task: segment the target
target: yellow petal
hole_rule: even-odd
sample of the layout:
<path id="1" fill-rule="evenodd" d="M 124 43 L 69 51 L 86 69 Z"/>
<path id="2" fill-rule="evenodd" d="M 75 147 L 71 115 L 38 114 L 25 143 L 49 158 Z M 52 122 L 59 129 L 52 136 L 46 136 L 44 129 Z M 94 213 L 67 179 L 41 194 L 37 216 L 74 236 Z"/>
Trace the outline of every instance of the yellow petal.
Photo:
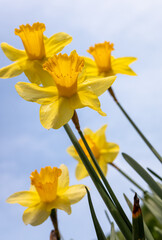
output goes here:
<path id="1" fill-rule="evenodd" d="M 78 202 L 85 196 L 86 192 L 85 186 L 80 184 L 81 185 L 76 185 L 70 186 L 66 192 L 64 193 L 64 197 L 65 196 L 69 199 L 70 203 L 70 204 L 74 204 Z"/>
<path id="2" fill-rule="evenodd" d="M 66 98 L 61 97 L 61 98 L 50 104 L 46 105 L 42 105 L 40 109 L 40 119 L 42 126 L 48 129 L 52 128 L 57 129 L 59 128 L 68 122 L 72 117 L 74 113 L 74 110 L 70 107 L 69 100 Z"/>
<path id="3" fill-rule="evenodd" d="M 57 196 L 57 198 L 52 202 L 48 204 L 47 205 L 46 207 L 48 211 L 49 210 L 53 209 L 53 208 L 62 210 L 68 213 L 69 214 L 71 214 L 71 209 L 70 202 L 66 196 Z"/>
<path id="4" fill-rule="evenodd" d="M 120 150 L 119 146 L 117 144 L 108 142 L 105 144 L 105 147 L 101 149 L 100 153 L 105 162 L 110 163 L 114 161 L 118 154 Z"/>
<path id="5" fill-rule="evenodd" d="M 107 142 L 106 139 L 106 135 L 105 130 L 106 132 L 107 125 L 103 125 L 102 127 L 95 132 L 92 139 L 93 139 L 97 146 L 101 149 L 104 147 Z"/>
<path id="6" fill-rule="evenodd" d="M 16 90 L 21 97 L 27 101 L 35 102 L 40 104 L 42 103 L 44 104 L 51 103 L 51 101 L 54 101 L 57 97 L 57 88 L 53 86 L 49 87 L 41 87 L 35 84 L 22 82 L 18 82 L 15 86 Z"/>
<path id="7" fill-rule="evenodd" d="M 32 224 L 30 225 L 36 226 L 41 224 L 49 217 L 50 213 L 50 211 L 47 211 L 43 203 L 40 203 L 38 204 L 28 208 L 24 211 L 23 218 L 24 223 L 27 225 L 28 224 Z"/>
<path id="8" fill-rule="evenodd" d="M 49 38 L 44 39 L 45 45 L 46 54 L 47 58 L 52 57 L 53 55 L 58 53 L 59 52 L 67 45 L 72 41 L 72 37 L 69 35 L 63 32 L 62 32 L 55 34 Z"/>
<path id="9" fill-rule="evenodd" d="M 22 192 L 17 192 L 11 195 L 6 201 L 8 203 L 14 204 L 17 203 L 25 207 L 27 207 L 35 204 L 40 202 L 40 199 L 38 194 L 36 193 L 38 192 L 28 191 L 20 191 Z"/>
<path id="10" fill-rule="evenodd" d="M 112 61 L 112 71 L 115 73 L 113 74 L 118 74 L 118 73 L 122 74 L 133 75 L 131 76 L 135 75 L 133 76 L 138 75 L 129 67 L 129 63 L 130 64 L 137 60 L 137 58 L 133 57 L 124 57 L 120 58 L 115 58 L 117 59 L 113 58 Z"/>
<path id="11" fill-rule="evenodd" d="M 69 172 L 67 167 L 63 164 L 58 168 L 61 169 L 62 173 L 59 177 L 58 180 L 57 192 L 59 195 L 66 190 L 67 190 L 67 189 L 69 185 Z"/>
<path id="12" fill-rule="evenodd" d="M 75 177 L 76 175 L 77 180 L 80 180 L 90 175 L 88 173 L 82 162 L 79 162 L 77 165 L 75 172 Z"/>
<path id="13" fill-rule="evenodd" d="M 16 62 L 0 69 L 0 78 L 5 78 L 3 79 L 15 77 L 19 75 L 23 72 L 23 69 L 20 67 L 19 62 Z"/>
<path id="14" fill-rule="evenodd" d="M 97 66 L 95 62 L 95 61 L 90 58 L 86 57 L 84 57 L 85 63 L 86 74 L 87 78 L 97 77 L 99 75 L 99 71 Z"/>
<path id="15" fill-rule="evenodd" d="M 85 107 L 85 106 L 81 101 L 78 93 L 75 94 L 69 98 L 69 102 L 72 109 L 76 109 Z"/>
<path id="16" fill-rule="evenodd" d="M 35 83 L 38 85 L 42 84 L 42 85 L 46 87 L 49 86 L 55 86 L 55 83 L 53 79 L 49 73 L 47 71 L 43 70 L 42 63 L 43 65 L 44 61 L 32 60 L 26 60 L 24 72 L 27 77 L 28 78 L 30 82 Z"/>
<path id="17" fill-rule="evenodd" d="M 92 137 L 93 140 L 93 138 L 94 132 L 90 129 L 88 128 L 86 128 L 83 130 L 84 134 L 84 135 L 88 135 Z"/>
<path id="18" fill-rule="evenodd" d="M 71 146 L 67 148 L 67 151 L 69 154 L 70 155 L 75 159 L 79 161 L 80 160 L 79 156 L 76 151 L 74 147 L 75 146 Z"/>
<path id="19" fill-rule="evenodd" d="M 98 98 L 93 92 L 89 91 L 85 91 L 87 90 L 83 91 L 79 91 L 78 94 L 80 101 L 83 106 L 87 106 L 95 110 L 100 108 L 100 103 Z"/>
<path id="20" fill-rule="evenodd" d="M 30 191 L 36 192 L 36 190 L 35 186 L 31 184 L 30 187 Z"/>
<path id="21" fill-rule="evenodd" d="M 78 91 L 79 89 L 81 90 L 85 88 L 90 87 L 92 89 L 93 93 L 97 95 L 98 96 L 100 96 L 102 94 L 112 85 L 116 78 L 116 76 L 111 76 L 113 77 L 98 78 L 88 79 L 85 81 L 79 86 L 78 87 Z"/>
<path id="22" fill-rule="evenodd" d="M 97 112 L 104 116 L 107 115 L 103 112 L 102 111 L 100 107 L 100 103 L 98 97 L 91 91 L 90 87 L 82 85 L 82 88 L 78 89 L 78 93 L 73 96 L 70 100 L 70 102 L 71 108 L 75 109 L 80 108 L 87 107 L 85 106 L 92 108 L 94 110 L 99 111 Z"/>
<path id="23" fill-rule="evenodd" d="M 6 43 L 1 43 L 1 47 L 4 53 L 7 57 L 8 58 L 12 61 L 16 61 L 21 59 L 22 58 L 26 58 L 27 56 L 24 50 L 20 50 L 13 47 Z"/>
<path id="24" fill-rule="evenodd" d="M 101 157 L 100 158 L 98 162 L 99 165 L 104 175 L 106 176 L 107 172 L 107 162 L 105 162 L 105 159 Z"/>

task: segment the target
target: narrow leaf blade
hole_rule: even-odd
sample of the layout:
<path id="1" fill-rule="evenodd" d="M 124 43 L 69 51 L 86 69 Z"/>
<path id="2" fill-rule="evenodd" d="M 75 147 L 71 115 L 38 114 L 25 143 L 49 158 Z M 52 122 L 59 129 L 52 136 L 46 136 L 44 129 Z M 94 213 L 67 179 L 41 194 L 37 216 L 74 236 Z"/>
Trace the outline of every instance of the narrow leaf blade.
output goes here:
<path id="1" fill-rule="evenodd" d="M 147 226 L 143 220 L 144 226 L 144 230 L 147 240 L 154 240 L 154 239 L 148 227 Z M 123 194 L 125 199 L 127 203 L 129 208 L 130 208 L 130 209 L 132 213 L 133 207 L 133 206 L 131 202 L 127 197 L 125 194 Z"/>
<path id="2" fill-rule="evenodd" d="M 88 189 L 86 188 L 87 193 L 88 197 L 89 206 L 90 208 L 91 214 L 93 221 L 96 232 L 96 233 L 98 240 L 106 240 L 106 238 L 100 225 L 96 216 L 92 202 L 90 194 Z"/>
<path id="3" fill-rule="evenodd" d="M 132 158 L 128 155 L 124 153 L 122 153 L 122 154 L 124 158 L 133 169 L 134 167 L 134 169 L 147 183 L 156 194 L 162 199 L 162 191 L 161 189 L 151 176 L 150 176 L 144 168 L 142 168 L 140 164 L 139 164 Z"/>

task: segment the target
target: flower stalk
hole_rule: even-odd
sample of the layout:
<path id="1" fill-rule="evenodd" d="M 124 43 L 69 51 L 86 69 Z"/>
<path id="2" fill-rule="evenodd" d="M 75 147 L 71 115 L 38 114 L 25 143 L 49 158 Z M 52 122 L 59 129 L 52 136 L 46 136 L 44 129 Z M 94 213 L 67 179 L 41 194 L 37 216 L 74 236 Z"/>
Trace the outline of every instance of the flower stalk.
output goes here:
<path id="1" fill-rule="evenodd" d="M 117 166 L 113 163 L 110 163 L 111 165 L 112 166 L 117 170 L 131 182 L 138 188 L 143 192 L 145 192 L 145 190 L 131 178 L 122 170 Z"/>
<path id="2" fill-rule="evenodd" d="M 50 240 L 60 240 L 61 238 L 60 239 L 60 234 L 58 226 L 57 211 L 56 209 L 52 209 L 51 212 L 50 216 L 52 223 L 54 227 L 54 232 L 53 230 L 51 231 Z"/>
<path id="3" fill-rule="evenodd" d="M 116 103 L 125 116 L 132 125 L 134 128 L 138 133 L 146 144 L 157 158 L 158 158 L 161 163 L 162 163 L 162 157 L 160 155 L 148 140 L 136 125 L 134 122 L 126 112 L 117 99 L 111 86 L 108 90 L 110 94 L 113 98 Z"/>

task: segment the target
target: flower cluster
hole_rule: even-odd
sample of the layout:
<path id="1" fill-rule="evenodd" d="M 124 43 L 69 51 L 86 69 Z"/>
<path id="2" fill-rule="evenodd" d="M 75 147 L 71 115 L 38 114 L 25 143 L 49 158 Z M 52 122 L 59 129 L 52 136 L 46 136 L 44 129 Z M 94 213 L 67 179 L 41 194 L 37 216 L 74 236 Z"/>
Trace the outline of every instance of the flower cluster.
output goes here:
<path id="1" fill-rule="evenodd" d="M 49 129 L 57 129 L 68 123 L 73 116 L 76 109 L 88 107 L 96 111 L 103 116 L 107 116 L 101 109 L 101 105 L 98 97 L 111 87 L 115 80 L 118 73 L 132 75 L 136 75 L 134 71 L 128 66 L 137 59 L 133 57 L 116 58 L 110 55 L 114 49 L 114 45 L 107 42 L 97 44 L 93 47 L 90 47 L 88 51 L 95 59 L 79 56 L 75 50 L 69 55 L 60 53 L 64 47 L 72 41 L 72 37 L 64 32 L 57 33 L 49 38 L 44 35 L 45 25 L 37 22 L 32 25 L 21 25 L 19 29 L 15 29 L 15 34 L 21 38 L 25 50 L 20 50 L 13 47 L 6 43 L 1 43 L 1 47 L 5 55 L 14 63 L 0 69 L 0 78 L 10 78 L 15 77 L 24 72 L 30 82 L 18 82 L 15 87 L 19 95 L 27 101 L 34 102 L 40 104 L 40 121 L 44 128 Z M 7 203 L 17 203 L 28 208 L 24 211 L 23 220 L 25 224 L 30 224 L 34 226 L 41 224 L 50 216 L 52 209 L 58 209 L 63 210 L 69 214 L 71 213 L 71 205 L 76 203 L 82 199 L 86 193 L 85 185 L 79 185 L 69 186 L 69 173 L 66 165 L 61 165 L 60 168 L 54 167 L 46 167 L 41 169 L 39 174 L 36 169 L 30 176 L 31 182 L 31 186 L 29 191 L 16 192 L 7 199 Z M 119 146 L 114 143 L 107 142 L 105 133 L 107 125 L 105 125 L 95 132 L 87 128 L 84 131 L 84 137 L 105 176 L 107 173 L 107 164 L 113 162 L 119 153 Z M 66 151 L 79 162 L 76 168 L 76 178 L 79 180 L 89 175 L 78 154 L 75 148 L 72 146 Z M 97 170 L 81 138 L 78 142 L 95 171 Z"/>

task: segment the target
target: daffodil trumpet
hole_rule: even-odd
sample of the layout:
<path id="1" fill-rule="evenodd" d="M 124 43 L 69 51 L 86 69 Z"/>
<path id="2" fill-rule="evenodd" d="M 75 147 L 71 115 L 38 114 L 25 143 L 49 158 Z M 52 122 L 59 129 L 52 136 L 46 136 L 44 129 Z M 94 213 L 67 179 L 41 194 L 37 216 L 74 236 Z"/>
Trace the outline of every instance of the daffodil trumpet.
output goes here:
<path id="1" fill-rule="evenodd" d="M 37 22 L 32 25 L 32 26 L 28 24 L 19 26 L 19 29 L 15 29 L 15 34 L 21 38 L 25 50 L 20 50 L 13 47 L 6 43 L 1 43 L 1 47 L 4 53 L 13 63 L 7 66 L 0 69 L 0 78 L 5 78 L 3 79 L 15 77 L 19 75 L 24 72 L 27 77 L 29 81 L 35 83 L 39 85 L 41 84 L 47 86 L 46 84 L 53 80 L 52 79 L 48 72 L 44 71 L 42 67 L 43 63 L 50 57 L 51 57 L 55 54 L 59 53 L 64 47 L 72 41 L 72 37 L 64 32 L 57 33 L 49 38 L 43 34 L 46 28 L 45 24 Z M 44 82 L 44 78 L 46 81 Z"/>
<path id="2" fill-rule="evenodd" d="M 101 110 L 100 106 L 100 102 L 98 98 L 103 93 L 112 85 L 116 78 L 115 76 L 102 78 L 86 79 L 86 72 L 84 66 L 84 58 L 80 57 L 74 50 L 70 55 L 64 54 L 55 55 L 43 64 L 43 69 L 45 70 L 50 74 L 52 78 L 52 82 L 48 83 L 48 79 L 44 79 L 47 83 L 48 87 L 40 86 L 32 83 L 28 83 L 20 82 L 15 85 L 16 89 L 19 95 L 23 98 L 28 101 L 35 102 L 41 104 L 40 111 L 40 120 L 42 125 L 47 129 L 53 128 L 58 129 L 69 121 L 72 117 L 74 113 L 75 109 L 83 108 L 84 107 L 88 107 L 96 111 L 103 116 L 107 115 Z"/>

